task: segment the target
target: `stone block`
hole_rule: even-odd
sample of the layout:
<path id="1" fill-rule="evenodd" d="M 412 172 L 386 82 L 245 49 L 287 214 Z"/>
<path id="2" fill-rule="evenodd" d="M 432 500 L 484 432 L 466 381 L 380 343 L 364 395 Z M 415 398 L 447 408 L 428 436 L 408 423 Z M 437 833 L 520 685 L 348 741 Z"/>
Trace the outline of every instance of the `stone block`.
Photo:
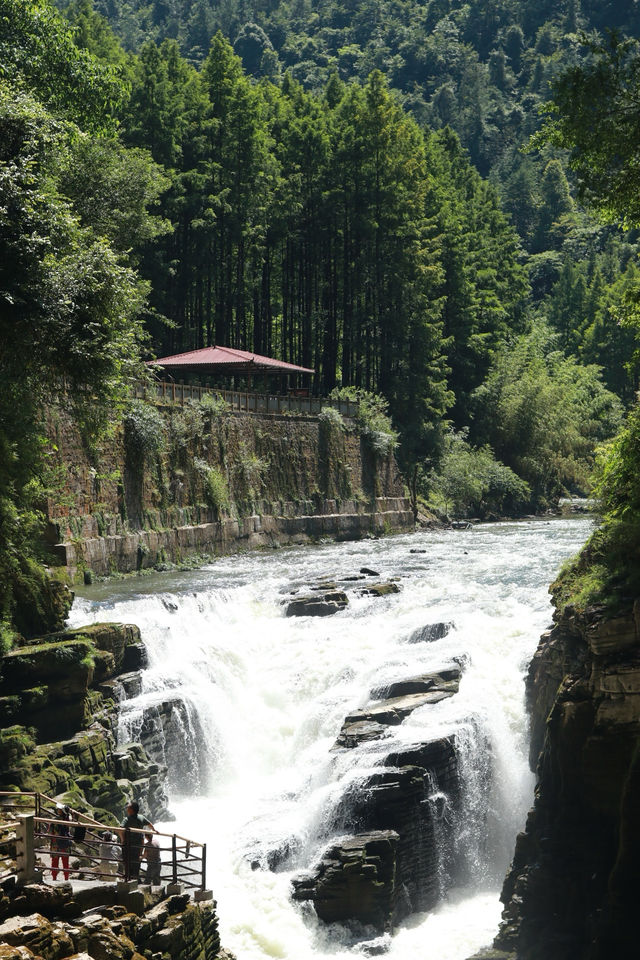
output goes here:
<path id="1" fill-rule="evenodd" d="M 632 616 L 603 620 L 599 620 L 587 627 L 585 633 L 586 639 L 592 652 L 597 656 L 604 656 L 629 650 L 637 646 L 638 638 L 635 621 Z"/>
<path id="2" fill-rule="evenodd" d="M 294 880 L 294 900 L 311 900 L 320 919 L 326 923 L 345 923 L 356 922 L 381 932 L 392 929 L 395 896 L 396 856 L 398 836 L 394 831 L 376 831 L 362 834 L 333 845 L 325 851 L 318 866 L 311 875 Z"/>

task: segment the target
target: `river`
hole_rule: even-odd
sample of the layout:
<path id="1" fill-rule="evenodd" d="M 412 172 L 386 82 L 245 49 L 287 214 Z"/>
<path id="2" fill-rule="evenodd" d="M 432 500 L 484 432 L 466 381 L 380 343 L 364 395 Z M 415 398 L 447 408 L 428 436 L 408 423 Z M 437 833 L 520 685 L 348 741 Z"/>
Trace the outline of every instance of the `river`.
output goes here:
<path id="1" fill-rule="evenodd" d="M 380 743 L 367 744 L 350 751 L 330 752 L 346 714 L 368 702 L 371 687 L 461 663 L 463 671 L 459 692 L 449 699 L 420 708 L 392 730 L 394 741 L 413 742 L 456 733 L 464 779 L 465 813 L 458 838 L 466 853 L 467 885 L 449 890 L 438 908 L 405 921 L 396 933 L 378 943 L 390 960 L 414 960 L 426 951 L 437 960 L 462 960 L 492 941 L 500 918 L 499 890 L 533 795 L 533 777 L 528 768 L 523 676 L 541 633 L 551 621 L 548 587 L 563 562 L 580 548 L 593 526 L 587 517 L 480 525 L 467 531 L 433 531 L 346 544 L 330 544 L 222 558 L 198 571 L 158 574 L 85 588 L 73 604 L 71 626 L 108 619 L 139 624 L 150 655 L 141 696 L 124 704 L 120 738 L 135 737 L 144 709 L 168 695 L 180 696 L 188 706 L 183 756 L 170 765 L 169 790 L 176 831 L 208 843 L 208 882 L 218 902 L 222 941 L 241 960 L 304 960 L 362 955 L 363 944 L 319 924 L 310 910 L 290 901 L 290 878 L 311 865 L 328 842 L 337 804 L 381 759 Z M 383 580 L 399 577 L 400 593 L 383 597 L 359 596 L 351 589 L 349 608 L 329 618 L 285 618 L 283 602 L 291 591 L 319 578 L 335 579 L 357 573 L 362 566 L 376 570 Z M 454 621 L 455 628 L 435 642 L 407 643 L 416 629 L 438 621 Z M 296 851 L 283 872 L 264 868 L 274 850 Z"/>

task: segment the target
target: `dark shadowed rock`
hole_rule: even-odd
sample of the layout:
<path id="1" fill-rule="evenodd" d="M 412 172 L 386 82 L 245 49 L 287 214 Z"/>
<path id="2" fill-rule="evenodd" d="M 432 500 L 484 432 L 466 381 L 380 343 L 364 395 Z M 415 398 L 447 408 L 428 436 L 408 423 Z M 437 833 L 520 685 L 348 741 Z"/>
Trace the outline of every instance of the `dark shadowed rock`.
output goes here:
<path id="1" fill-rule="evenodd" d="M 286 610 L 286 617 L 299 616 L 318 616 L 322 617 L 332 615 L 347 607 L 348 599 L 345 593 L 341 591 L 332 591 L 320 596 L 309 596 L 298 598 L 288 603 Z"/>
<path id="2" fill-rule="evenodd" d="M 294 900 L 313 902 L 318 917 L 326 923 L 346 923 L 355 922 L 382 932 L 391 930 L 396 896 L 396 850 L 399 836 L 393 831 L 386 830 L 360 834 L 335 844 L 325 852 L 317 868 L 311 875 L 294 880 Z"/>
<path id="3" fill-rule="evenodd" d="M 455 629 L 455 623 L 450 621 L 448 622 L 437 622 L 426 625 L 416 630 L 407 638 L 407 642 L 412 644 L 422 642 L 432 642 L 443 638 L 448 635 L 451 629 Z"/>
<path id="4" fill-rule="evenodd" d="M 360 574 L 362 574 L 366 576 L 380 576 L 379 572 L 373 570 L 367 567 L 363 567 L 361 568 L 360 569 Z"/>

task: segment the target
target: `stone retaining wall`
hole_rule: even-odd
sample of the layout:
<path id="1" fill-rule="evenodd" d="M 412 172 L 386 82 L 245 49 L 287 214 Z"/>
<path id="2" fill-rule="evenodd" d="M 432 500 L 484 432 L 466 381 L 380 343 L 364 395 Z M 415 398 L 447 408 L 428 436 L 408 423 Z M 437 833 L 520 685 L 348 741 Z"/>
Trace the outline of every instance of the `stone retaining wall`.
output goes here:
<path id="1" fill-rule="evenodd" d="M 377 455 L 350 422 L 342 430 L 315 417 L 269 416 L 232 413 L 206 414 L 196 404 L 187 407 L 152 408 L 160 419 L 158 450 L 152 456 L 136 457 L 124 424 L 115 425 L 112 435 L 95 447 L 85 441 L 79 428 L 63 409 L 50 410 L 49 430 L 63 482 L 56 496 L 47 501 L 48 540 L 56 560 L 74 576 L 86 569 L 103 576 L 113 572 L 129 572 L 198 555 L 215 555 L 255 548 L 304 543 L 325 538 L 345 540 L 413 529 L 413 516 L 393 454 Z M 207 471 L 213 471 L 226 496 L 223 503 L 213 503 L 207 487 Z"/>
<path id="2" fill-rule="evenodd" d="M 237 518 L 232 517 L 157 530 L 141 530 L 101 536 L 89 536 L 56 544 L 54 550 L 59 562 L 73 574 L 79 569 L 88 569 L 99 575 L 108 575 L 114 572 L 129 572 L 154 567 L 166 561 L 179 561 L 187 557 L 225 554 L 258 548 L 307 543 L 322 539 L 349 540 L 412 529 L 413 515 L 407 502 L 401 498 L 377 498 L 374 508 L 351 501 L 336 505 L 335 501 L 321 501 L 318 512 L 306 512 L 312 504 L 285 504 L 283 513 L 254 514 Z M 87 518 L 93 526 L 94 518 Z"/>

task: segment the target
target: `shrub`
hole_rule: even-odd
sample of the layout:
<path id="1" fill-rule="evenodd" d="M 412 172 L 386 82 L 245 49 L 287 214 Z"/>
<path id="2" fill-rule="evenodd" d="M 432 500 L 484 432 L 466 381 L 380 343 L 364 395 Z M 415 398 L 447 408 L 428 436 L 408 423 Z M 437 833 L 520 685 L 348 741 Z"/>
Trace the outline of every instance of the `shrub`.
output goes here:
<path id="1" fill-rule="evenodd" d="M 199 458 L 194 458 L 194 465 L 202 479 L 205 499 L 208 506 L 215 510 L 218 516 L 228 507 L 230 502 L 228 484 L 226 478 L 222 472 L 218 469 L 209 465 L 203 460 Z"/>
<path id="2" fill-rule="evenodd" d="M 376 455 L 385 456 L 391 453 L 398 445 L 398 434 L 393 428 L 392 422 L 388 412 L 388 404 L 385 398 L 380 395 L 371 393 L 361 388 L 351 387 L 334 388 L 330 395 L 331 399 L 352 401 L 358 404 L 357 422 L 361 437 Z"/>
<path id="3" fill-rule="evenodd" d="M 236 478 L 241 495 L 250 499 L 256 499 L 261 492 L 264 485 L 264 478 L 269 466 L 268 461 L 259 457 L 253 453 L 248 453 L 245 447 L 240 451 L 236 469 Z"/>
<path id="4" fill-rule="evenodd" d="M 190 442 L 203 436 L 205 423 L 201 403 L 188 400 L 181 409 L 172 412 L 170 423 L 170 431 L 172 447 L 178 451 L 187 447 Z"/>
<path id="5" fill-rule="evenodd" d="M 164 450 L 165 441 L 165 423 L 159 411 L 151 405 L 139 400 L 134 400 L 125 418 L 125 434 L 128 451 L 141 463 L 145 462 Z"/>
<path id="6" fill-rule="evenodd" d="M 521 512 L 527 505 L 531 495 L 530 486 L 507 466 L 495 458 L 489 447 L 475 448 L 467 442 L 467 430 L 456 433 L 451 431 L 445 439 L 445 450 L 438 468 L 427 476 L 425 485 L 432 501 L 435 506 L 460 516 L 476 516 L 485 517 L 491 514 L 510 515 Z"/>
<path id="7" fill-rule="evenodd" d="M 226 400 L 220 394 L 214 393 L 206 393 L 200 398 L 199 405 L 204 414 L 209 416 L 214 419 L 219 418 L 224 414 L 229 411 L 230 407 Z"/>
<path id="8" fill-rule="evenodd" d="M 325 427 L 342 431 L 342 432 L 346 431 L 346 424 L 344 419 L 340 412 L 335 407 L 325 406 L 321 410 L 318 418 L 321 424 Z"/>

